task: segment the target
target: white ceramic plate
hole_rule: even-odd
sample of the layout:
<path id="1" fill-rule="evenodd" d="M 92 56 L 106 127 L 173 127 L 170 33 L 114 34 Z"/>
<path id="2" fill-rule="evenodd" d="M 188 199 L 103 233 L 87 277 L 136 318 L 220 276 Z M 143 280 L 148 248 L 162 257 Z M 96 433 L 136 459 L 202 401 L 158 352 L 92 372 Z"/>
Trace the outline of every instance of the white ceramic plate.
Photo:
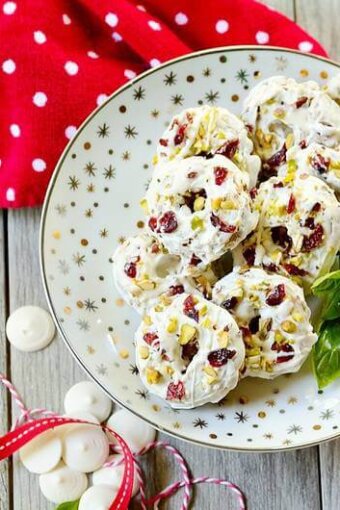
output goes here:
<path id="1" fill-rule="evenodd" d="M 336 64 L 314 56 L 282 49 L 251 47 L 229 47 L 210 50 L 189 55 L 169 62 L 138 77 L 117 91 L 85 121 L 62 155 L 50 184 L 44 207 L 41 230 L 41 263 L 47 298 L 61 334 L 76 358 L 91 377 L 116 401 L 150 422 L 154 426 L 178 437 L 208 446 L 244 450 L 270 450 L 302 447 L 336 437 L 340 430 L 340 380 L 323 391 L 318 391 L 308 361 L 298 374 L 267 381 L 250 378 L 242 381 L 223 403 L 187 411 L 175 411 L 145 390 L 136 371 L 133 342 L 134 333 L 139 321 L 139 315 L 121 301 L 113 284 L 111 256 L 119 241 L 143 228 L 143 216 L 139 203 L 152 173 L 151 161 L 157 140 L 172 116 L 183 108 L 204 103 L 224 106 L 238 113 L 247 90 L 260 80 L 272 75 L 285 74 L 301 80 L 314 79 L 322 84 L 340 70 Z"/>

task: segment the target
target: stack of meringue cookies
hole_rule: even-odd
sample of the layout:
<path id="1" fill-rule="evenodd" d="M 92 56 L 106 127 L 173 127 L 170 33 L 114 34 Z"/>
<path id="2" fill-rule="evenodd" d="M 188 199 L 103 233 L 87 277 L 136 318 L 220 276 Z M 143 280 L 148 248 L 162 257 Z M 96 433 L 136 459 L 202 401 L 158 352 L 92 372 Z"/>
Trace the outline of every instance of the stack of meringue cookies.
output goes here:
<path id="1" fill-rule="evenodd" d="M 149 390 L 175 408 L 190 408 L 219 401 L 245 377 L 273 378 L 299 370 L 317 339 L 310 322 L 311 313 L 305 299 L 314 281 L 331 269 L 340 246 L 340 206 L 336 196 L 340 186 L 340 74 L 323 89 L 315 82 L 298 83 L 293 79 L 277 76 L 264 80 L 249 92 L 240 119 L 224 108 L 205 106 L 186 109 L 174 117 L 159 141 L 151 183 L 141 203 L 147 217 L 147 227 L 141 234 L 127 239 L 114 253 L 114 275 L 116 286 L 122 297 L 143 316 L 135 337 L 137 365 L 143 382 Z"/>
<path id="2" fill-rule="evenodd" d="M 116 497 L 123 478 L 124 464 L 119 462 L 122 457 L 119 453 L 110 454 L 110 445 L 117 443 L 110 433 L 105 433 L 99 426 L 86 424 L 67 424 L 43 433 L 20 450 L 20 459 L 28 471 L 39 475 L 39 485 L 44 496 L 50 501 L 57 504 L 68 502 L 79 502 L 79 506 L 71 506 L 80 510 L 100 509 L 108 510 Z M 125 410 L 119 410 L 110 416 L 112 409 L 112 401 L 91 381 L 84 381 L 73 386 L 66 394 L 64 403 L 65 413 L 69 417 L 93 423 L 105 423 L 125 440 L 133 453 L 137 453 L 155 439 L 156 431 L 146 423 Z M 139 491 L 139 485 L 135 469 L 132 497 Z M 107 463 L 114 463 L 114 465 L 106 467 Z"/>

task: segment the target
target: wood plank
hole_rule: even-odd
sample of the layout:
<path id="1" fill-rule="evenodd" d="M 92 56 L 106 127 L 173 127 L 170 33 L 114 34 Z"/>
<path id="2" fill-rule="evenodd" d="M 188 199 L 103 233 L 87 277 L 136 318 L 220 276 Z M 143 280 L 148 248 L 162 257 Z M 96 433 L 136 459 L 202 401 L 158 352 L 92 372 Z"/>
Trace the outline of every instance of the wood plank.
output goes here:
<path id="1" fill-rule="evenodd" d="M 340 60 L 340 46 L 339 33 L 340 29 L 339 0 L 324 0 L 321 2 L 318 0 L 295 0 L 296 4 L 296 21 L 302 26 L 312 35 L 321 42 L 329 53 L 331 58 Z"/>
<path id="2" fill-rule="evenodd" d="M 12 380 L 19 390 L 28 406 L 32 407 L 41 406 L 61 412 L 64 396 L 68 388 L 76 382 L 86 378 L 83 373 L 75 362 L 61 339 L 56 337 L 51 345 L 44 350 L 36 353 L 22 353 L 12 348 L 11 353 L 11 364 Z M 38 259 L 38 238 L 40 215 L 40 209 L 33 210 L 15 210 L 8 213 L 10 308 L 11 312 L 21 305 L 33 304 L 47 308 L 41 281 Z M 38 476 L 30 474 L 24 469 L 16 456 L 13 463 L 14 477 L 14 510 L 28 510 L 28 501 L 29 508 L 43 510 L 52 509 L 56 505 L 49 505 L 45 498 L 40 493 L 38 482 Z"/>
<path id="3" fill-rule="evenodd" d="M 333 59 L 340 59 L 340 42 L 339 35 L 340 29 L 339 0 L 325 0 L 321 3 L 316 0 L 296 0 L 296 8 L 297 22 L 303 26 L 322 43 Z M 322 500 L 322 505 L 324 509 L 332 509 L 339 508 L 340 496 L 340 473 L 338 467 L 340 463 L 340 440 L 336 440 L 325 444 L 319 447 L 320 457 L 320 473 Z"/>
<path id="4" fill-rule="evenodd" d="M 6 276 L 5 247 L 5 230 L 4 213 L 0 210 L 0 372 L 7 375 L 7 354 L 8 346 L 5 333 L 5 326 L 7 309 L 6 298 Z M 10 492 L 9 461 L 0 463 L 0 510 L 8 510 L 10 507 Z M 8 394 L 2 386 L 0 388 L 0 435 L 3 435 L 8 430 L 9 422 L 9 401 Z"/>
<path id="5" fill-rule="evenodd" d="M 278 11 L 292 19 L 294 19 L 294 5 L 293 0 L 260 0 L 261 2 L 270 7 Z"/>

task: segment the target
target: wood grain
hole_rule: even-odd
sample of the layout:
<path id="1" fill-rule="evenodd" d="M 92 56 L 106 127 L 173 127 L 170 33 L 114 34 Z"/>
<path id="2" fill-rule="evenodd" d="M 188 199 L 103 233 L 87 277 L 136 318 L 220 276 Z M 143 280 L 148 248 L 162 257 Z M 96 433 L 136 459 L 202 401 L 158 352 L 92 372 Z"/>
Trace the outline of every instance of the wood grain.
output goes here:
<path id="1" fill-rule="evenodd" d="M 11 364 L 12 380 L 18 388 L 29 407 L 43 407 L 61 412 L 64 396 L 68 388 L 76 382 L 86 378 L 72 357 L 61 339 L 56 337 L 50 346 L 42 351 L 28 354 L 12 349 L 11 356 Z M 41 281 L 38 257 L 38 237 L 40 217 L 40 209 L 10 211 L 8 217 L 9 278 L 10 304 L 11 311 L 22 305 L 32 304 L 47 308 Z M 14 473 L 14 510 L 46 510 L 55 507 L 48 504 L 45 498 L 41 495 L 38 484 L 38 476 L 30 474 L 24 469 L 16 456 L 13 463 Z M 31 506 L 27 507 L 28 500 Z"/>
<path id="2" fill-rule="evenodd" d="M 6 288 L 5 273 L 6 269 L 5 254 L 5 242 L 4 219 L 4 213 L 0 211 L 0 372 L 7 375 L 7 367 L 8 361 L 7 356 L 8 346 L 5 333 L 6 313 Z M 0 463 L 0 510 L 8 510 L 10 503 L 10 494 L 9 461 Z M 8 396 L 4 388 L 1 385 L 0 390 L 0 435 L 4 434 L 8 429 L 9 422 L 8 417 L 9 413 Z"/>
<path id="3" fill-rule="evenodd" d="M 178 447 L 187 460 L 195 477 L 206 473 L 212 476 L 228 478 L 239 485 L 246 493 L 250 510 L 321 510 L 320 498 L 322 493 L 323 508 L 329 510 L 338 509 L 340 498 L 340 474 L 337 468 L 340 463 L 340 441 L 320 446 L 321 473 L 322 489 L 319 484 L 318 449 L 312 448 L 294 452 L 274 454 L 247 454 L 216 451 L 194 446 L 161 434 L 160 438 Z M 18 386 L 29 406 L 42 405 L 61 412 L 64 394 L 72 384 L 86 378 L 59 337 L 52 344 L 43 351 L 28 355 L 11 349 L 10 364 L 13 382 Z M 8 215 L 8 234 L 10 310 L 24 304 L 35 304 L 46 307 L 41 282 L 38 263 L 38 237 L 40 209 L 26 211 L 11 211 Z M 339 0 L 296 0 L 294 8 L 294 0 L 261 0 L 266 4 L 279 10 L 293 19 L 296 12 L 298 22 L 322 42 L 334 58 L 339 57 L 340 45 L 337 35 L 340 30 L 339 21 Z M 0 464 L 0 510 L 49 510 L 53 508 L 40 494 L 37 476 L 29 475 L 15 458 L 13 466 L 14 474 L 13 507 L 9 501 L 8 468 L 6 464 Z M 174 461 L 163 452 L 151 453 L 143 462 L 148 480 L 148 492 L 159 490 L 179 476 Z M 226 489 L 202 486 L 195 490 L 194 508 L 201 510 L 220 509 L 233 510 L 237 508 L 234 497 Z M 6 353 L 4 333 L 4 324 L 6 313 L 3 221 L 0 214 L 0 370 L 6 371 Z M 6 397 L 1 393 L 0 408 L 0 423 L 1 431 L 7 427 L 6 415 L 8 411 Z M 165 503 L 162 508 L 172 510 L 179 508 L 180 495 Z"/>
<path id="4" fill-rule="evenodd" d="M 297 21 L 303 26 L 321 42 L 332 58 L 336 60 L 340 58 L 340 5 L 339 0 L 324 0 L 320 2 L 316 0 L 296 0 L 296 9 Z M 336 440 L 319 446 L 320 458 L 320 470 L 322 493 L 322 505 L 325 510 L 332 510 L 340 507 L 340 473 L 338 467 L 340 464 L 340 440 Z"/>
<path id="5" fill-rule="evenodd" d="M 295 0 L 296 4 L 296 21 L 308 31 L 312 35 L 321 42 L 329 53 L 330 57 L 336 60 L 340 58 L 340 42 L 339 38 L 340 26 L 340 5 L 339 0 Z"/>

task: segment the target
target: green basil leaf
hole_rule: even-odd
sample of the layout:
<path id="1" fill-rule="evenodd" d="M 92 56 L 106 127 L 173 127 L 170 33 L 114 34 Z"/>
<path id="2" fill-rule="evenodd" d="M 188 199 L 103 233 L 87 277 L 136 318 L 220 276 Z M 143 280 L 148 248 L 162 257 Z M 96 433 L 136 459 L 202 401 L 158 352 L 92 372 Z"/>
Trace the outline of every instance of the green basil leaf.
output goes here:
<path id="1" fill-rule="evenodd" d="M 313 348 L 313 366 L 315 375 L 320 389 L 324 388 L 340 376 L 340 321 L 325 321 L 320 330 L 318 341 Z"/>
<path id="2" fill-rule="evenodd" d="M 321 277 L 315 281 L 312 287 L 312 291 L 314 294 L 323 298 L 324 302 L 322 314 L 322 318 L 326 320 L 332 320 L 340 318 L 340 269 L 327 274 L 325 276 Z"/>
<path id="3" fill-rule="evenodd" d="M 76 501 L 66 502 L 59 505 L 54 509 L 56 510 L 78 510 L 80 500 L 78 500 Z"/>

